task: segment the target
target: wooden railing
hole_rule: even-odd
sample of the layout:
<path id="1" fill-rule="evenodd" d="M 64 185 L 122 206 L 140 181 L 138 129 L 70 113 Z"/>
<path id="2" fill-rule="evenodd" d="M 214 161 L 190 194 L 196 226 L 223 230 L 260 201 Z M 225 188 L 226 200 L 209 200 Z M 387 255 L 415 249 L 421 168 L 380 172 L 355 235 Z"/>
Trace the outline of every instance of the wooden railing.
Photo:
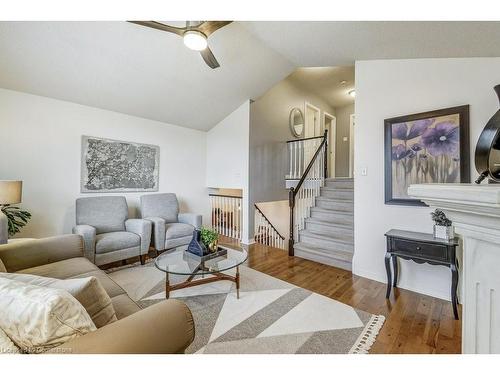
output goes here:
<path id="1" fill-rule="evenodd" d="M 327 131 L 326 129 L 320 143 L 300 178 L 298 183 L 295 188 L 293 186 L 289 191 L 290 221 L 289 255 L 294 256 L 294 242 L 298 241 L 298 232 L 304 228 L 305 220 L 310 214 L 310 209 L 315 203 L 316 196 L 319 196 L 321 187 L 324 186 L 324 181 L 327 174 L 327 157 L 328 153 L 327 136 Z"/>
<path id="2" fill-rule="evenodd" d="M 288 141 L 287 142 L 287 147 L 289 163 L 289 170 L 286 179 L 300 179 L 304 173 L 305 170 L 309 164 L 315 152 L 323 140 L 324 136 L 319 136 L 317 137 L 313 137 Z"/>
<path id="3" fill-rule="evenodd" d="M 211 207 L 212 224 L 212 228 L 218 233 L 225 236 L 237 239 L 241 239 L 242 235 L 242 198 L 234 196 L 214 194 L 209 194 Z"/>
<path id="4" fill-rule="evenodd" d="M 255 209 L 255 234 L 254 238 L 255 242 L 263 244 L 269 246 L 277 248 L 286 249 L 285 237 L 278 232 L 278 231 L 268 219 L 265 214 L 261 211 L 257 205 L 254 205 Z"/>

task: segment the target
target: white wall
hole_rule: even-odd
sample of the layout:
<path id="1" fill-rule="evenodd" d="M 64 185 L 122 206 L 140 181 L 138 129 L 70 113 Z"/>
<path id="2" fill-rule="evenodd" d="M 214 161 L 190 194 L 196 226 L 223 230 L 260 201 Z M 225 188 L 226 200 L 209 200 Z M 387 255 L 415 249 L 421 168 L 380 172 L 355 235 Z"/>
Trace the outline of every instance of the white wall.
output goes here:
<path id="1" fill-rule="evenodd" d="M 176 192 L 181 204 L 181 211 L 204 213 L 204 223 L 209 221 L 209 211 L 206 187 L 206 166 L 203 161 L 206 155 L 206 133 L 181 127 L 71 103 L 18 92 L 0 89 L 0 179 L 23 179 L 23 206 L 33 214 L 30 224 L 20 233 L 20 237 L 39 237 L 64 233 L 70 233 L 75 221 L 75 199 L 80 196 L 93 196 L 97 194 L 80 194 L 80 168 L 81 136 L 86 135 L 160 145 L 160 171 L 159 192 Z M 127 196 L 131 216 L 135 216 L 140 193 L 115 193 Z"/>
<path id="2" fill-rule="evenodd" d="M 207 134 L 207 154 L 206 159 L 207 177 L 206 181 L 207 187 L 220 188 L 243 189 L 243 197 L 242 208 L 243 212 L 242 243 L 249 243 L 248 226 L 249 228 L 248 216 L 249 178 L 249 138 L 250 116 L 250 101 L 248 100 L 214 127 Z"/>
<path id="3" fill-rule="evenodd" d="M 386 246 L 384 233 L 391 228 L 428 232 L 432 232 L 432 224 L 429 214 L 431 209 L 389 205 L 384 205 L 384 119 L 402 115 L 461 105 L 470 104 L 470 139 L 471 149 L 470 158 L 472 177 L 477 175 L 473 162 L 475 146 L 480 133 L 488 120 L 500 108 L 492 87 L 500 83 L 500 58 L 472 58 L 468 59 L 436 59 L 361 61 L 356 62 L 356 100 L 355 157 L 355 249 L 353 273 L 386 283 L 384 257 Z M 450 272 L 447 268 L 402 261 L 400 287 L 442 298 L 449 299 L 450 289 Z M 361 176 L 361 168 L 367 168 L 368 176 Z"/>

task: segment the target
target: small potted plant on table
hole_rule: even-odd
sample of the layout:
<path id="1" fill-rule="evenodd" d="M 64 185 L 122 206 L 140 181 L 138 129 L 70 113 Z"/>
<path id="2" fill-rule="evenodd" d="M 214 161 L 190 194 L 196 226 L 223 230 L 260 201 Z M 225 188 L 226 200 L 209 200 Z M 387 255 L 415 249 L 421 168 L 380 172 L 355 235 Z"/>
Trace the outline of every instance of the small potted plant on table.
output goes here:
<path id="1" fill-rule="evenodd" d="M 448 240 L 448 241 L 454 238 L 454 232 L 451 220 L 447 218 L 444 212 L 438 209 L 431 213 L 432 220 L 435 222 L 434 227 L 434 237 L 437 238 Z"/>

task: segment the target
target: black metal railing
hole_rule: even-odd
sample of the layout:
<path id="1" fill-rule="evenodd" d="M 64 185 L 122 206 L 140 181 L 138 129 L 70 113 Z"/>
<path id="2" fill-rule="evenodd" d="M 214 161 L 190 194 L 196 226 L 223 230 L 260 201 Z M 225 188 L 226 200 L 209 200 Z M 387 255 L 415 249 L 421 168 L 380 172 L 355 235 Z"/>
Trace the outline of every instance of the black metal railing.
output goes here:
<path id="1" fill-rule="evenodd" d="M 328 132 L 326 129 L 322 137 L 312 137 L 312 139 L 317 138 L 323 138 L 310 161 L 296 186 L 289 189 L 290 224 L 289 253 L 290 257 L 294 255 L 294 245 L 296 236 L 300 226 L 296 227 L 296 219 L 299 218 L 302 222 L 304 214 L 310 207 L 310 203 L 315 196 L 319 195 L 319 188 L 322 186 L 327 175 L 328 155 Z M 300 215 L 297 215 L 296 209 L 296 205 L 298 198 L 304 200 L 304 201 L 300 208 Z M 309 182 L 308 191 L 306 195 L 303 188 L 306 181 Z M 322 173 L 316 171 L 317 168 L 322 169 Z M 321 166 L 317 164 L 320 162 L 324 164 Z M 310 174 L 313 170 L 314 174 Z"/>

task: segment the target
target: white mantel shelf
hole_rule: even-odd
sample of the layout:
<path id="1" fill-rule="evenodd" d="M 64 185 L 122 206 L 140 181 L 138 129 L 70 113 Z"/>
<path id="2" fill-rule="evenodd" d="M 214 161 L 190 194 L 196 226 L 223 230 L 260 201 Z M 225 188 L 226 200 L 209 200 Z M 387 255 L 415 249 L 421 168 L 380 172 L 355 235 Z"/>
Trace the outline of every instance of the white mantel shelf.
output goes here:
<path id="1" fill-rule="evenodd" d="M 500 184 L 419 184 L 409 186 L 408 194 L 423 201 L 431 207 L 441 209 L 453 222 L 456 232 L 460 236 L 463 247 L 463 283 L 462 346 L 462 353 L 500 353 Z"/>

